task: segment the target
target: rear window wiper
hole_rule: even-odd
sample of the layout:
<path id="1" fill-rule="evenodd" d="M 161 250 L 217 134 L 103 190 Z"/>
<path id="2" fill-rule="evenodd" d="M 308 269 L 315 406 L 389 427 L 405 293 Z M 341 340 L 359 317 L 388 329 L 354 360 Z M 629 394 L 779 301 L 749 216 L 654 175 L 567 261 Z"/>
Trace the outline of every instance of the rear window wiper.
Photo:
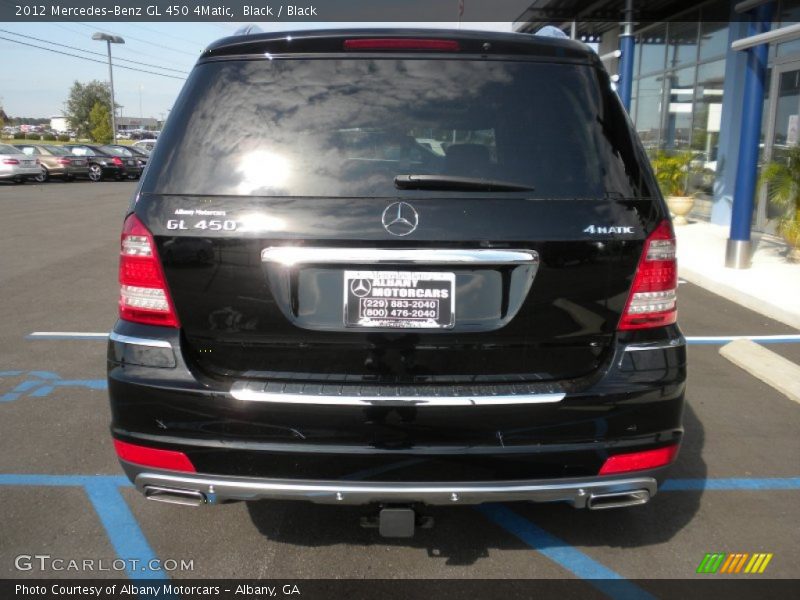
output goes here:
<path id="1" fill-rule="evenodd" d="M 509 182 L 488 179 L 443 175 L 412 174 L 396 175 L 393 182 L 398 189 L 418 189 L 441 190 L 470 191 L 531 191 L 535 188 L 530 186 Z"/>

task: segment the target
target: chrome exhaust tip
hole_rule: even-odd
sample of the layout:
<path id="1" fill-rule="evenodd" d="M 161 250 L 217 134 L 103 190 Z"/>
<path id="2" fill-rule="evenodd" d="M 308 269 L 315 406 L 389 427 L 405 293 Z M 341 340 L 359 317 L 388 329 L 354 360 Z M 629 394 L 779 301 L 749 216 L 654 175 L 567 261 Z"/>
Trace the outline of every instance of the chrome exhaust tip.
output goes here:
<path id="1" fill-rule="evenodd" d="M 611 493 L 591 494 L 587 502 L 587 508 L 591 510 L 601 510 L 613 508 L 619 508 L 645 504 L 650 500 L 650 493 L 647 489 Z"/>
<path id="2" fill-rule="evenodd" d="M 207 503 L 207 498 L 202 492 L 195 490 L 191 490 L 148 485 L 144 487 L 143 492 L 145 496 L 148 500 L 188 506 L 198 506 Z"/>

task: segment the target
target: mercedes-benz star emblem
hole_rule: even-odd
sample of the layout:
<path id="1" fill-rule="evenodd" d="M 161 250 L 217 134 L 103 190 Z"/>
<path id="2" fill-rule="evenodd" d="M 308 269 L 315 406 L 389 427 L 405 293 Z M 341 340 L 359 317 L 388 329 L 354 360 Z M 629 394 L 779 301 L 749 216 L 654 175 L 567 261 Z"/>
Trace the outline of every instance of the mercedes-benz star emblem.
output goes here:
<path id="1" fill-rule="evenodd" d="M 396 236 L 405 236 L 411 234 L 417 227 L 419 219 L 417 211 L 409 204 L 405 202 L 395 202 L 386 207 L 382 215 L 382 223 L 387 232 Z"/>
<path id="2" fill-rule="evenodd" d="M 363 279 L 355 279 L 351 281 L 350 288 L 352 293 L 356 296 L 360 298 L 366 297 L 370 293 L 371 289 L 371 284 L 369 280 Z"/>

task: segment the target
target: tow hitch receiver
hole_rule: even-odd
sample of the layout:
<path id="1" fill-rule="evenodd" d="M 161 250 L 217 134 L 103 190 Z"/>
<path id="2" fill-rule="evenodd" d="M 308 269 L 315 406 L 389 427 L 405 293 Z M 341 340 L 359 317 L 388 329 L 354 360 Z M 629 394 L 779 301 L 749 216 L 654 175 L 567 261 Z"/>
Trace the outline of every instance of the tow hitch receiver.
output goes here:
<path id="1" fill-rule="evenodd" d="M 361 526 L 365 528 L 378 528 L 381 537 L 409 538 L 413 537 L 416 527 L 428 529 L 433 527 L 433 517 L 418 515 L 413 508 L 405 506 L 381 507 L 376 515 L 361 517 Z"/>
<path id="2" fill-rule="evenodd" d="M 416 515 L 414 510 L 410 508 L 382 508 L 379 513 L 379 532 L 382 537 L 388 537 L 409 538 L 414 536 Z"/>

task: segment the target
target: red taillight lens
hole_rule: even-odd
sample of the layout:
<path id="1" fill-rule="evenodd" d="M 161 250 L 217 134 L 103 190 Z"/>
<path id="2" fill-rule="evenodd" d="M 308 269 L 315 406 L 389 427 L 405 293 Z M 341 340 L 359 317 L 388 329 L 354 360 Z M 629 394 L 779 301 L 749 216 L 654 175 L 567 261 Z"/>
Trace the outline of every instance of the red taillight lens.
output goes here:
<path id="1" fill-rule="evenodd" d="M 121 238 L 121 248 L 119 274 L 120 289 L 119 312 L 121 319 L 140 323 L 172 327 L 180 327 L 151 234 L 135 215 L 130 215 L 125 222 Z"/>
<path id="2" fill-rule="evenodd" d="M 111 161 L 114 165 L 118 166 L 122 166 L 123 165 L 123 161 L 118 157 L 113 157 Z"/>
<path id="3" fill-rule="evenodd" d="M 20 164 L 19 160 L 15 159 L 4 159 L 3 162 L 4 164 L 11 165 L 18 165 Z"/>
<path id="4" fill-rule="evenodd" d="M 366 38 L 362 39 L 349 39 L 344 41 L 344 50 L 422 50 L 452 52 L 457 52 L 460 48 L 458 42 L 451 40 L 427 39 L 397 38 Z"/>
<path id="5" fill-rule="evenodd" d="M 651 469 L 665 466 L 673 462 L 677 455 L 679 448 L 678 444 L 657 449 L 639 452 L 620 454 L 609 457 L 605 462 L 599 472 L 599 475 L 605 475 L 623 473 Z"/>
<path id="6" fill-rule="evenodd" d="M 129 462 L 140 465 L 157 468 L 178 471 L 194 473 L 196 470 L 187 455 L 181 452 L 147 447 L 114 440 L 115 451 L 120 459 Z"/>
<path id="7" fill-rule="evenodd" d="M 58 164 L 66 166 L 71 165 L 72 161 L 68 158 L 58 158 L 57 160 Z"/>
<path id="8" fill-rule="evenodd" d="M 625 308 L 617 330 L 629 330 L 658 327 L 675 323 L 677 318 L 676 300 L 677 282 L 676 242 L 670 221 L 663 220 L 645 241 L 644 247 Z"/>

